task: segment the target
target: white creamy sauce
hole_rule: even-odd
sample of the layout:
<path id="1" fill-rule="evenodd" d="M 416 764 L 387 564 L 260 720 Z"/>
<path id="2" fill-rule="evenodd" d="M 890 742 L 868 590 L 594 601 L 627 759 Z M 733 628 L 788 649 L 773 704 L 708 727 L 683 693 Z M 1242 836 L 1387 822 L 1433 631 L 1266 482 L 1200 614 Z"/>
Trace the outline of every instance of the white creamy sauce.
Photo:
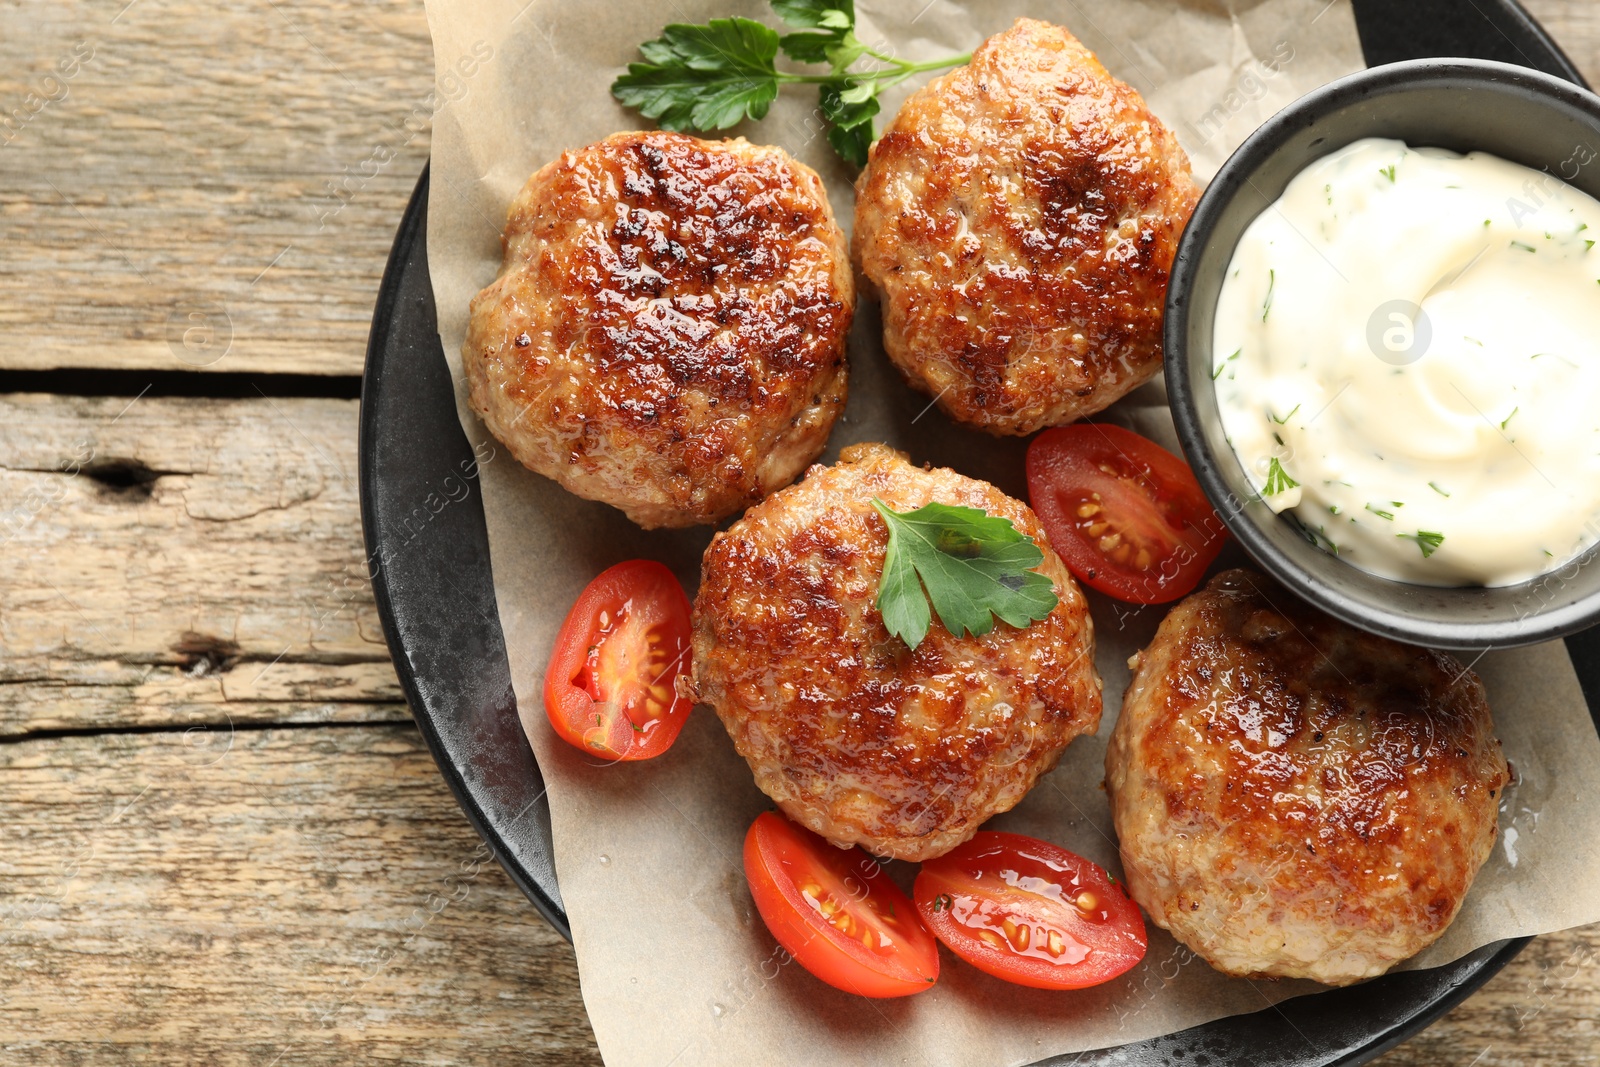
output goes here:
<path id="1" fill-rule="evenodd" d="M 1481 153 L 1462 155 L 1366 138 L 1313 164 L 1245 231 L 1228 269 L 1216 313 L 1213 374 L 1224 430 L 1269 507 L 1292 511 L 1321 546 L 1365 571 L 1429 585 L 1509 585 L 1557 568 L 1600 538 L 1600 248 L 1600 203 L 1550 175 Z M 1552 172 L 1571 176 L 1597 156 L 1581 147 L 1569 160 L 1552 162 Z"/>

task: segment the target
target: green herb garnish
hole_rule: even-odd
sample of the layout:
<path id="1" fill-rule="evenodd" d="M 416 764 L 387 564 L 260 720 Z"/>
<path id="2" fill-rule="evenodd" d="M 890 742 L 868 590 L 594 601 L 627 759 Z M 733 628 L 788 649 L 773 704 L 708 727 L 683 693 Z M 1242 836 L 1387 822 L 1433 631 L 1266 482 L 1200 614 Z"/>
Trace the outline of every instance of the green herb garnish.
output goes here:
<path id="1" fill-rule="evenodd" d="M 1522 249 L 1523 250 L 1532 253 L 1536 252 L 1536 248 L 1534 246 L 1518 241 L 1510 241 L 1510 247 Z"/>
<path id="2" fill-rule="evenodd" d="M 1275 286 L 1275 269 L 1269 269 L 1269 287 L 1264 301 L 1263 308 L 1262 321 L 1265 322 L 1272 305 Z"/>
<path id="3" fill-rule="evenodd" d="M 1392 521 L 1395 515 L 1390 511 L 1384 510 L 1369 503 L 1365 505 L 1365 509 L 1381 518 Z"/>
<path id="4" fill-rule="evenodd" d="M 1434 482 L 1430 481 L 1428 484 L 1434 491 L 1447 498 L 1451 496 L 1451 494 L 1440 487 Z"/>
<path id="5" fill-rule="evenodd" d="M 1238 358 L 1242 352 L 1242 348 L 1240 348 L 1220 362 L 1219 362 L 1212 376 L 1213 381 L 1217 380 L 1220 376 L 1228 363 Z"/>
<path id="6" fill-rule="evenodd" d="M 1520 409 L 1518 405 L 1500 424 L 1500 428 L 1503 432 L 1511 420 Z"/>
<path id="7" fill-rule="evenodd" d="M 915 650 L 931 626 L 929 602 L 948 632 L 956 636 L 988 634 L 997 618 L 1019 629 L 1048 616 L 1058 603 L 1050 578 L 1032 569 L 1043 563 L 1043 553 L 1031 538 L 1017 531 L 1010 520 L 968 507 L 931 503 L 908 513 L 897 513 L 875 498 L 871 502 L 888 527 L 889 537 L 876 604 L 887 629 Z"/>
<path id="8" fill-rule="evenodd" d="M 1420 531 L 1415 534 L 1400 534 L 1396 537 L 1414 540 L 1418 545 L 1424 558 L 1428 558 L 1435 552 L 1445 539 L 1443 533 L 1424 531 Z"/>
<path id="9" fill-rule="evenodd" d="M 1284 425 L 1299 409 L 1302 405 L 1298 404 L 1281 419 L 1271 414 L 1270 409 L 1268 412 L 1269 418 L 1279 425 Z"/>
<path id="10" fill-rule="evenodd" d="M 1304 537 L 1311 543 L 1321 548 L 1325 546 L 1327 550 L 1336 556 L 1340 554 L 1341 548 L 1327 534 L 1324 526 L 1318 525 L 1315 530 L 1302 526 L 1301 530 Z"/>
<path id="11" fill-rule="evenodd" d="M 1288 475 L 1283 468 L 1278 458 L 1270 457 L 1266 482 L 1262 491 L 1264 496 L 1275 496 L 1299 486 L 1298 482 Z"/>
<path id="12" fill-rule="evenodd" d="M 819 85 L 820 114 L 828 121 L 828 140 L 840 156 L 859 166 L 864 164 L 873 138 L 873 120 L 879 110 L 878 93 L 918 73 L 939 70 L 969 62 L 970 53 L 916 64 L 870 48 L 854 34 L 854 0 L 769 0 L 778 17 L 801 32 L 782 35 L 759 21 L 740 17 L 713 19 L 704 25 L 669 24 L 658 37 L 639 46 L 643 62 L 635 62 L 610 86 L 614 97 L 670 130 L 715 131 L 733 126 L 745 119 L 763 119 L 783 84 Z M 804 74 L 778 70 L 775 60 L 779 52 L 799 63 L 829 65 L 827 74 Z M 852 69 L 864 56 L 884 65 L 865 70 Z"/>
<path id="13" fill-rule="evenodd" d="M 1385 175 L 1392 184 L 1395 181 L 1396 167 L 1395 163 L 1380 169 L 1380 173 Z"/>

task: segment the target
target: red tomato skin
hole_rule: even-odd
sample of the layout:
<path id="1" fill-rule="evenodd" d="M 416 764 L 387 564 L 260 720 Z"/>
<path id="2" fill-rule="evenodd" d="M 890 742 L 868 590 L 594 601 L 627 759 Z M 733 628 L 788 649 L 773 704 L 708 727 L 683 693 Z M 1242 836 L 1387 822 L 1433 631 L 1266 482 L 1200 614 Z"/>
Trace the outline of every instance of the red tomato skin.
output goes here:
<path id="1" fill-rule="evenodd" d="M 747 832 L 743 849 L 745 872 L 756 907 L 768 929 L 790 957 L 819 980 L 845 992 L 876 999 L 896 998 L 924 992 L 935 984 L 940 969 L 936 940 L 922 925 L 914 905 L 863 850 L 840 851 L 820 837 L 769 810 L 758 817 Z M 909 965 L 893 973 L 869 963 L 864 950 L 823 923 L 782 868 L 776 852 L 786 844 L 797 844 L 801 855 L 819 850 L 838 851 L 857 870 L 870 870 L 868 894 L 894 907 L 898 915 L 916 926 L 905 941 Z"/>
<path id="2" fill-rule="evenodd" d="M 681 584 L 666 566 L 653 560 L 630 560 L 611 566 L 589 583 L 574 602 L 555 639 L 545 677 L 544 701 L 548 719 L 559 738 L 589 754 L 613 761 L 635 761 L 653 758 L 669 749 L 681 731 L 693 704 L 676 694 L 675 676 L 688 668 L 691 607 Z M 615 714 L 599 728 L 593 725 L 598 705 L 590 693 L 574 682 L 587 665 L 589 651 L 596 642 L 599 614 L 603 608 L 615 614 L 621 604 L 631 601 L 665 630 L 674 666 L 659 681 L 671 687 L 671 703 L 662 717 L 642 731 L 634 728 L 626 714 Z"/>
<path id="3" fill-rule="evenodd" d="M 1181 458 L 1134 432 L 1112 424 L 1078 423 L 1044 431 L 1029 444 L 1026 461 L 1030 503 L 1046 530 L 1051 546 L 1080 581 L 1103 593 L 1131 603 L 1157 604 L 1175 601 L 1193 590 L 1228 540 L 1226 528 L 1209 503 L 1191 470 Z M 1108 512 L 1119 507 L 1126 513 L 1119 518 L 1150 542 L 1160 542 L 1165 549 L 1144 572 L 1119 564 L 1086 539 L 1063 497 L 1098 489 L 1110 493 Z M 1107 462 L 1124 470 L 1111 474 L 1099 468 Z M 1148 483 L 1154 483 L 1159 491 L 1153 500 Z M 1132 475 L 1139 475 L 1147 484 L 1137 484 Z"/>
<path id="4" fill-rule="evenodd" d="M 913 888 L 917 910 L 942 944 L 966 962 L 992 976 L 1011 983 L 1047 990 L 1073 990 L 1102 984 L 1128 972 L 1142 960 L 1149 944 L 1142 914 L 1121 885 L 1099 866 L 1051 843 L 1015 834 L 986 830 L 944 856 L 924 863 Z M 1071 904 L 1055 909 L 1074 939 L 1097 942 L 1081 964 L 1057 964 L 1015 954 L 988 944 L 957 922 L 950 896 L 971 890 L 971 880 L 958 872 L 978 857 L 979 864 L 1007 854 L 1045 856 L 1079 876 L 1079 887 L 1097 895 L 1107 918 L 1091 925 Z M 1040 866 L 1015 864 L 1039 875 Z"/>

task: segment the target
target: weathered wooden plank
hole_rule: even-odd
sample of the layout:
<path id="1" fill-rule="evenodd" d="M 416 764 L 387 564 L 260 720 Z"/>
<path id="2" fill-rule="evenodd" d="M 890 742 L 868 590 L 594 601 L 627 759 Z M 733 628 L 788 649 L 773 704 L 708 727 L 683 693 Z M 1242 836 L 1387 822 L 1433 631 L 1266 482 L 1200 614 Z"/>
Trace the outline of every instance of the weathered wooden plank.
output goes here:
<path id="1" fill-rule="evenodd" d="M 351 1062 L 597 1064 L 569 946 L 539 917 L 467 826 L 413 726 L 385 725 L 60 738 L 0 745 L 0 1058 L 9 1064 L 109 1063 L 298 1065 Z"/>
<path id="2" fill-rule="evenodd" d="M 114 0 L 30 0 L 0 6 L 0 272 L 0 368 L 109 367 L 359 375 L 374 296 L 402 210 L 427 156 L 434 97 L 432 51 L 421 3 L 408 0 L 261 0 L 207 4 Z"/>
<path id="3" fill-rule="evenodd" d="M 1438 1023 L 1375 1062 L 1379 1067 L 1438 1067 L 1445 1064 L 1475 1067 L 1563 1067 L 1600 1062 L 1600 925 L 1537 938 L 1516 960 Z"/>
<path id="4" fill-rule="evenodd" d="M 400 725 L 76 737 L 0 744 L 0 1045 L 7 1063 L 117 1062 L 285 1065 L 349 1062 L 598 1063 L 583 1013 L 571 952 L 512 887 L 465 824 L 413 728 Z M 1587 1062 L 1598 1045 L 1600 930 L 1591 929 L 1545 938 L 1441 1024 L 1379 1062 L 1389 1067 L 1426 1064 L 1551 1065 Z"/>
<path id="5" fill-rule="evenodd" d="M 1521 0 L 1522 6 L 1539 21 L 1592 85 L 1600 85 L 1600 7 L 1591 0 Z"/>
<path id="6" fill-rule="evenodd" d="M 492 866 L 473 867 L 474 840 L 409 728 L 371 727 L 227 733 L 29 740 L 0 746 L 0 1040 L 6 1063 L 115 1062 L 594 1062 L 568 954 Z M 32 1 L 0 8 L 0 113 L 11 116 L 85 40 L 96 45 L 66 88 L 0 144 L 0 367 L 182 367 L 227 352 L 211 369 L 355 374 L 382 260 L 427 144 L 420 121 L 431 70 L 420 4 L 352 2 L 194 5 Z M 10 398 L 0 414 L 0 734 L 114 724 L 214 724 L 405 716 L 363 586 L 354 490 L 354 404 L 308 415 L 292 400 L 221 415 L 208 402 L 178 402 L 128 437 L 115 403 Z M 1571 1064 L 1600 1058 L 1600 935 L 1592 929 L 1547 937 L 1434 1028 L 1379 1061 L 1385 1064 Z M 1526 0 L 1592 81 L 1600 81 L 1600 8 L 1587 0 Z M 142 459 L 157 476 L 145 487 L 61 476 L 91 422 L 98 456 Z M 223 306 L 208 347 L 167 341 L 180 301 Z"/>
<path id="7" fill-rule="evenodd" d="M 10 342 L 0 350 L 0 368 L 107 367 L 358 374 L 373 297 L 400 213 L 427 155 L 429 123 L 437 100 L 422 5 L 400 0 L 291 0 L 205 5 L 118 0 L 32 0 L 0 9 L 0 234 L 8 253 L 0 263 L 0 322 Z M 1590 0 L 1530 0 L 1529 4 L 1592 80 L 1600 79 L 1600 15 Z M 449 87 L 452 97 L 471 93 L 469 81 Z"/>
<path id="8" fill-rule="evenodd" d="M 34 730 L 195 723 L 406 719 L 408 715 L 385 647 L 368 580 L 358 514 L 355 447 L 357 403 L 322 399 L 231 400 L 86 398 L 32 395 L 0 398 L 0 541 L 7 569 L 0 590 L 0 737 Z"/>

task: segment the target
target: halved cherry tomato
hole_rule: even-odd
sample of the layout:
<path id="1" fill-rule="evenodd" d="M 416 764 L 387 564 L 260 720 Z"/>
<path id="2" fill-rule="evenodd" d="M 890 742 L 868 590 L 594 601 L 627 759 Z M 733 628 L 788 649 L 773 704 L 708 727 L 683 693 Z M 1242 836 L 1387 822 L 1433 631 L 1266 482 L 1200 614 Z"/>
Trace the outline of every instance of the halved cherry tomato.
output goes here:
<path id="1" fill-rule="evenodd" d="M 756 906 L 769 930 L 787 952 L 814 976 L 841 990 L 868 997 L 885 998 L 916 994 L 934 986 L 939 972 L 938 945 L 918 917 L 913 904 L 862 849 L 840 850 L 815 834 L 771 811 L 757 817 L 747 834 L 743 852 L 746 875 Z"/>
<path id="2" fill-rule="evenodd" d="M 1051 545 L 1075 576 L 1099 591 L 1132 603 L 1153 604 L 1173 601 L 1194 589 L 1226 541 L 1226 531 L 1185 462 L 1141 435 L 1114 425 L 1080 423 L 1044 431 L 1028 447 L 1026 466 L 1031 505 L 1043 523 Z"/>
<path id="3" fill-rule="evenodd" d="M 681 585 L 664 565 L 646 559 L 617 564 L 596 577 L 577 598 L 557 635 L 545 679 L 544 696 L 547 715 L 558 736 L 589 753 L 613 760 L 643 760 L 659 755 L 673 745 L 693 704 L 676 694 L 676 676 L 688 667 L 691 608 Z"/>
<path id="4" fill-rule="evenodd" d="M 1103 983 L 1128 971 L 1144 957 L 1148 945 L 1145 924 L 1137 906 L 1103 868 L 1056 845 L 1015 834 L 987 830 L 942 857 L 924 862 L 914 884 L 915 905 L 937 938 L 961 958 L 989 974 L 1014 983 L 1045 989 L 1078 989 Z"/>

